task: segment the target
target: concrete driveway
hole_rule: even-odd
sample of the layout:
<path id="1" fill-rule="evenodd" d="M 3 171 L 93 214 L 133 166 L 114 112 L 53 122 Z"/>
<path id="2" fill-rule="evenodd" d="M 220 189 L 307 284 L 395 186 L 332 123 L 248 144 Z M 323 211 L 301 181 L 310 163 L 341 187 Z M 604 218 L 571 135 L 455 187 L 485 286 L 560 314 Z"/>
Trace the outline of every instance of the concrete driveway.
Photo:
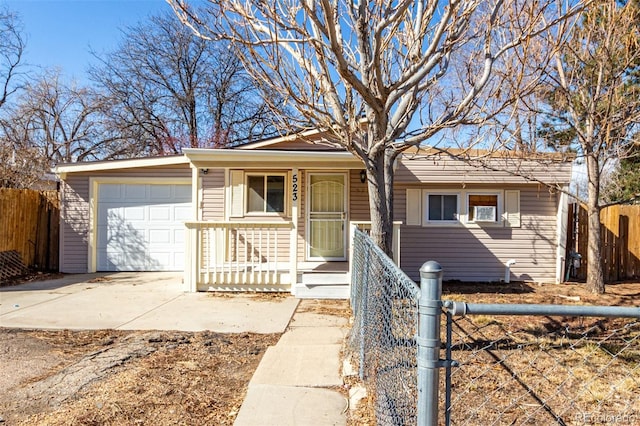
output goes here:
<path id="1" fill-rule="evenodd" d="M 88 274 L 68 275 L 60 279 L 0 288 L 0 326 L 12 328 L 87 329 L 210 331 L 230 333 L 246 332 L 267 333 L 284 333 L 299 301 L 293 297 L 281 298 L 267 298 L 249 294 L 185 293 L 182 289 L 182 275 L 177 273 L 133 273 L 123 272 L 111 274 Z"/>

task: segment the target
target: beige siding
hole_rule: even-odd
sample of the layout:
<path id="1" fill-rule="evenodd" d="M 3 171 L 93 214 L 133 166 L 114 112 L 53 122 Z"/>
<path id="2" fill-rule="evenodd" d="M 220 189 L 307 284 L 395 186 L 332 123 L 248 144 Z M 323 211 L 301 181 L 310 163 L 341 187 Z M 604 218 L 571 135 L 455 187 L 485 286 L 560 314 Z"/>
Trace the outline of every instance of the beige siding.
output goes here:
<path id="1" fill-rule="evenodd" d="M 66 273 L 86 273 L 88 269 L 88 241 L 89 219 L 89 176 L 72 176 L 61 184 L 61 203 L 60 229 L 60 271 Z"/>
<path id="2" fill-rule="evenodd" d="M 554 282 L 556 262 L 556 230 L 557 196 L 533 185 L 509 187 L 520 190 L 521 228 L 497 227 L 474 228 L 461 226 L 431 227 L 415 226 L 403 226 L 401 230 L 401 267 L 413 280 L 419 280 L 419 268 L 426 260 L 436 260 L 444 267 L 444 280 L 479 281 L 498 281 L 504 278 L 506 261 L 514 258 L 517 263 L 511 269 L 511 280 L 518 280 L 544 282 Z M 398 186 L 394 204 L 396 220 L 406 221 L 406 187 Z M 457 186 L 451 189 L 461 189 Z"/>
<path id="3" fill-rule="evenodd" d="M 518 173 L 543 182 L 556 183 L 569 183 L 571 176 L 571 163 L 558 163 L 546 164 L 533 161 L 515 160 L 492 160 L 486 163 L 495 168 L 495 172 L 486 168 L 473 166 L 461 161 L 442 156 L 415 156 L 405 155 L 399 163 L 395 177 L 395 183 L 404 184 L 427 182 L 431 184 L 436 183 L 451 183 L 470 184 L 474 183 L 491 184 L 518 184 L 527 183 L 526 179 L 517 175 Z M 500 170 L 509 170 L 515 173 L 512 173 Z"/>
<path id="4" fill-rule="evenodd" d="M 202 177 L 202 220 L 224 220 L 225 194 L 224 186 L 225 184 L 225 173 L 224 169 L 210 169 L 208 173 Z"/>
<path id="5" fill-rule="evenodd" d="M 370 221 L 370 212 L 369 207 L 367 183 L 362 183 L 360 180 L 360 170 L 351 170 L 349 175 L 350 183 L 349 208 L 349 217 L 351 221 Z"/>

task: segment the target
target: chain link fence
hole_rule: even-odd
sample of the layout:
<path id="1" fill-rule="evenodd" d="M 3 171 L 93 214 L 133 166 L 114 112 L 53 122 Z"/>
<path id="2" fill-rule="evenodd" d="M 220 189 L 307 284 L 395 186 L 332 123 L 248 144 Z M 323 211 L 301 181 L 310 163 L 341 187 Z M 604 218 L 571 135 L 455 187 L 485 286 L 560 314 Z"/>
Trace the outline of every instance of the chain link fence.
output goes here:
<path id="1" fill-rule="evenodd" d="M 451 393 L 451 403 L 448 411 L 444 399 L 439 410 L 445 414 L 446 424 L 461 425 L 493 424 L 498 425 L 537 425 L 550 424 L 565 425 L 610 424 L 640 425 L 640 322 L 632 319 L 548 316 L 502 316 L 474 315 L 450 320 L 452 339 L 447 345 L 459 367 L 451 368 L 450 387 L 445 374 L 441 388 Z"/>
<path id="2" fill-rule="evenodd" d="M 369 393 L 374 395 L 375 413 L 377 424 L 384 425 L 410 425 L 416 423 L 416 405 L 415 396 L 417 392 L 416 366 L 417 352 L 416 339 L 418 322 L 417 297 L 419 290 L 416 284 L 401 271 L 371 240 L 364 232 L 355 229 L 353 239 L 351 303 L 355 318 L 349 340 L 350 346 L 357 359 L 360 377 L 366 384 Z"/>
<path id="3" fill-rule="evenodd" d="M 567 305 L 478 305 L 454 302 L 424 300 L 427 291 L 422 291 L 363 233 L 356 229 L 353 240 L 351 303 L 354 314 L 354 321 L 349 340 L 352 356 L 359 363 L 359 374 L 372 398 L 377 425 L 449 424 L 458 425 L 568 425 L 611 424 L 640 425 L 640 308 L 627 308 Z M 429 336 L 423 331 L 425 315 L 438 319 L 441 309 L 447 321 L 435 322 L 436 331 Z M 430 370 L 429 380 L 434 379 L 435 386 L 424 385 L 424 370 Z M 434 284 L 426 281 L 423 274 L 423 290 Z M 428 401 L 432 396 L 439 398 L 433 405 Z M 445 338 L 442 346 L 437 334 Z M 425 344 L 434 348 L 425 350 Z"/>

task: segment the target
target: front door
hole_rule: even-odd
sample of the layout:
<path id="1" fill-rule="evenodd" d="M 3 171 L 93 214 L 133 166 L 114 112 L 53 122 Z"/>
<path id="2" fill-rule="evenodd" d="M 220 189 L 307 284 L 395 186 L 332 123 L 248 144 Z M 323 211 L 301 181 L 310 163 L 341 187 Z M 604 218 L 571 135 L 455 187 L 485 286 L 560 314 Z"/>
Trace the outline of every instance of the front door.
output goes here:
<path id="1" fill-rule="evenodd" d="M 346 208 L 346 174 L 340 173 L 310 173 L 308 177 L 308 221 L 307 226 L 308 256 L 309 260 L 331 260 L 342 261 L 346 260 L 346 223 L 347 219 Z"/>

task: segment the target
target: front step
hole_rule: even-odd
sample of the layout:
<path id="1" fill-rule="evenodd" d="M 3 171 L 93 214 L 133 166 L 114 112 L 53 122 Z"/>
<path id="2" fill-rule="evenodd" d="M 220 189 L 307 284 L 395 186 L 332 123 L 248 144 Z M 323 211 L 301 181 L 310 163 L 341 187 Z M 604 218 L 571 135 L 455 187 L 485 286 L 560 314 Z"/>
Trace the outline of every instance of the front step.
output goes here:
<path id="1" fill-rule="evenodd" d="M 348 273 L 303 273 L 294 288 L 294 294 L 297 298 L 306 299 L 348 299 L 350 295 L 349 280 Z"/>

